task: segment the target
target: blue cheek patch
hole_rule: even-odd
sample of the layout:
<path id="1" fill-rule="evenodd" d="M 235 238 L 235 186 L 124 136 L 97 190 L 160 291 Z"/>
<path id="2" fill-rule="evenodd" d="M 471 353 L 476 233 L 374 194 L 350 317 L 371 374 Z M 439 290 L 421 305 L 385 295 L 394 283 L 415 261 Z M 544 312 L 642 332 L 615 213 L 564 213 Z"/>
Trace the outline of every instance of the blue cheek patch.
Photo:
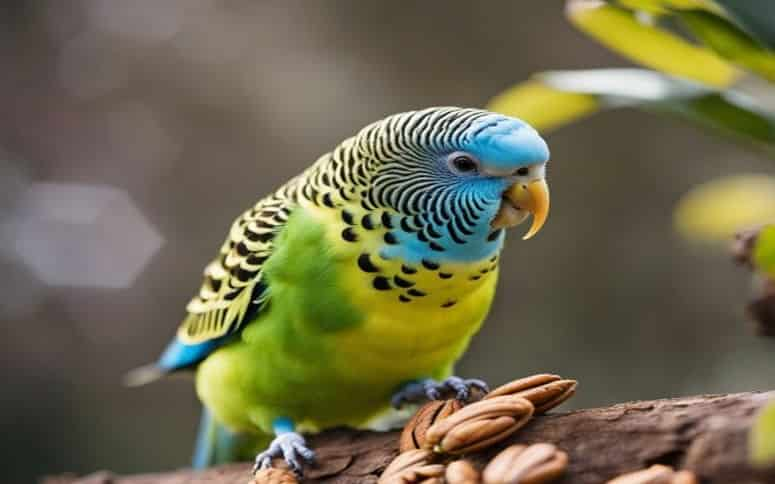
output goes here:
<path id="1" fill-rule="evenodd" d="M 490 257 L 501 249 L 503 245 L 503 231 L 494 240 L 486 240 L 490 232 L 488 224 L 478 227 L 472 241 L 465 244 L 458 244 L 450 239 L 445 229 L 439 229 L 444 231 L 443 237 L 433 240 L 446 249 L 442 252 L 436 251 L 429 248 L 428 244 L 418 241 L 415 235 L 398 230 L 394 231 L 397 236 L 399 243 L 395 245 L 384 245 L 380 251 L 380 256 L 387 260 L 396 258 L 412 265 L 417 265 L 426 260 L 443 263 L 471 263 L 483 260 Z"/>
<path id="2" fill-rule="evenodd" d="M 479 214 L 479 220 L 471 229 L 474 234 L 464 237 L 467 241 L 461 244 L 453 239 L 446 225 L 441 226 L 432 224 L 433 229 L 441 236 L 431 239 L 445 250 L 433 250 L 428 243 L 419 239 L 416 233 L 406 232 L 399 227 L 391 231 L 396 238 L 397 244 L 383 246 L 380 251 L 380 255 L 386 259 L 398 258 L 412 265 L 420 264 L 423 259 L 443 263 L 451 262 L 460 263 L 467 263 L 479 261 L 488 258 L 501 249 L 503 242 L 503 233 L 491 240 L 487 237 L 491 234 L 490 221 L 495 215 L 500 205 L 500 194 L 504 187 L 500 180 L 479 180 L 478 188 L 488 192 L 492 192 L 492 197 L 480 198 L 478 203 L 485 206 Z"/>
<path id="3" fill-rule="evenodd" d="M 464 142 L 461 147 L 474 155 L 486 166 L 491 166 L 497 169 L 515 169 L 524 166 L 547 161 L 550 155 L 547 144 L 539 134 L 529 125 L 518 119 L 493 114 L 476 121 L 467 131 Z"/>

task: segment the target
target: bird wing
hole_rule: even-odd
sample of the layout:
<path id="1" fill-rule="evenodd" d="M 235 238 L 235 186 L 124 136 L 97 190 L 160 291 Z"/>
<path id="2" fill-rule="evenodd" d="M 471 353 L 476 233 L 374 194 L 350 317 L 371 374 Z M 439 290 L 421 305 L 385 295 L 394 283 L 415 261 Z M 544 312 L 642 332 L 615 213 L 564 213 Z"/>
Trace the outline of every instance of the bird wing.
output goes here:
<path id="1" fill-rule="evenodd" d="M 204 270 L 204 280 L 197 294 L 187 305 L 187 315 L 179 326 L 176 336 L 155 363 L 130 371 L 124 380 L 129 386 L 141 385 L 157 379 L 166 373 L 196 365 L 236 333 L 260 311 L 268 298 L 267 284 L 263 280 L 262 269 L 266 260 L 273 254 L 275 236 L 285 227 L 291 212 L 296 205 L 296 188 L 301 180 L 296 177 L 276 192 L 260 201 L 234 221 L 228 236 L 217 256 Z"/>
<path id="2" fill-rule="evenodd" d="M 177 331 L 177 341 L 186 345 L 196 345 L 212 341 L 237 332 L 262 306 L 267 298 L 267 287 L 262 278 L 262 267 L 273 251 L 275 236 L 284 226 L 291 211 L 291 201 L 281 191 L 260 201 L 252 208 L 241 215 L 232 225 L 229 235 L 220 250 L 219 255 L 204 269 L 204 280 L 197 294 L 187 305 L 187 314 Z"/>

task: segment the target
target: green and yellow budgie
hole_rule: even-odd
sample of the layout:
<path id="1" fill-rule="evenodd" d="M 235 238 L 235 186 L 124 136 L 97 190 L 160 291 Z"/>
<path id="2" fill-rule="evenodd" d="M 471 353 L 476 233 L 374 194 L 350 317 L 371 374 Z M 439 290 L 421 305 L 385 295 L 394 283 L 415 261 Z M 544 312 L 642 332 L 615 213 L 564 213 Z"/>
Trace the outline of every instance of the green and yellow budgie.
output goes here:
<path id="1" fill-rule="evenodd" d="M 268 467 L 274 457 L 283 457 L 296 472 L 315 457 L 300 433 L 338 426 L 366 427 L 391 412 L 391 408 L 451 393 L 465 400 L 473 387 L 485 388 L 484 382 L 453 377 L 453 367 L 484 320 L 493 299 L 505 229 L 534 216 L 526 238 L 533 236 L 546 221 L 550 201 L 544 175 L 549 153 L 545 141 L 525 122 L 482 110 L 442 107 L 397 114 L 367 126 L 237 218 L 217 258 L 206 267 L 202 287 L 186 308 L 188 312 L 173 341 L 156 364 L 132 372 L 128 378 L 138 385 L 175 370 L 196 369 L 196 390 L 205 408 L 195 460 L 198 468 L 234 458 L 231 437 L 240 434 L 275 435 L 268 449 L 256 456 L 256 468 Z"/>

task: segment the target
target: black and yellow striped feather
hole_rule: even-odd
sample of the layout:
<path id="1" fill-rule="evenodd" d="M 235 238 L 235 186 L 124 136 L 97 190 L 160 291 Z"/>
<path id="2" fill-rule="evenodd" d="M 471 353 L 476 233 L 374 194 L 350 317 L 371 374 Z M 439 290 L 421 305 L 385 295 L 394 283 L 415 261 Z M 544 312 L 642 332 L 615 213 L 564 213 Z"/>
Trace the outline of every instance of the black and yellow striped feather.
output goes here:
<path id="1" fill-rule="evenodd" d="M 333 151 L 323 156 L 298 177 L 292 179 L 271 195 L 261 200 L 235 220 L 218 256 L 204 269 L 204 280 L 197 295 L 187 305 L 188 314 L 178 329 L 177 338 L 184 344 L 202 343 L 236 332 L 266 300 L 268 293 L 262 279 L 262 266 L 272 253 L 275 236 L 281 231 L 289 216 L 302 199 L 324 209 L 339 210 L 344 206 L 357 206 L 359 211 L 391 210 L 408 217 L 416 216 L 413 223 L 422 225 L 422 212 L 430 213 L 430 204 L 437 204 L 440 191 L 428 190 L 435 182 L 434 175 L 426 171 L 425 149 L 439 150 L 458 144 L 469 126 L 488 113 L 480 110 L 452 108 L 432 108 L 394 115 L 365 127 L 355 136 L 344 141 Z M 463 236 L 471 222 L 467 213 L 474 211 L 464 203 L 476 203 L 465 199 L 455 214 L 448 206 L 438 207 L 453 231 L 457 230 Z"/>

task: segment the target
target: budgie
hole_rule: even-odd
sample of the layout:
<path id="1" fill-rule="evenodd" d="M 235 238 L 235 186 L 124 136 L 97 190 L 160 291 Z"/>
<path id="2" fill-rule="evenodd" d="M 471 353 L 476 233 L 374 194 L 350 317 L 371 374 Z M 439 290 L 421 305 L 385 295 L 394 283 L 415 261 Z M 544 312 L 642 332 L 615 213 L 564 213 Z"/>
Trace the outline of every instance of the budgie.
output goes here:
<path id="1" fill-rule="evenodd" d="M 546 143 L 534 129 L 521 120 L 477 109 L 439 107 L 391 115 L 362 129 L 236 219 L 217 257 L 204 269 L 204 283 L 187 307 L 187 314 L 173 339 L 156 364 L 138 369 L 128 377 L 135 383 L 144 383 L 172 371 L 194 369 L 196 390 L 204 408 L 194 465 L 200 467 L 235 458 L 229 447 L 234 435 L 263 434 L 274 440 L 256 457 L 254 470 L 270 466 L 273 458 L 282 458 L 298 473 L 315 457 L 302 434 L 336 426 L 368 427 L 401 405 L 452 394 L 465 401 L 473 389 L 487 390 L 484 381 L 453 376 L 453 367 L 486 317 L 494 295 L 505 229 L 532 217 L 532 224 L 524 238 L 530 238 L 543 227 L 549 211 L 549 194 L 545 176 L 549 153 Z"/>

